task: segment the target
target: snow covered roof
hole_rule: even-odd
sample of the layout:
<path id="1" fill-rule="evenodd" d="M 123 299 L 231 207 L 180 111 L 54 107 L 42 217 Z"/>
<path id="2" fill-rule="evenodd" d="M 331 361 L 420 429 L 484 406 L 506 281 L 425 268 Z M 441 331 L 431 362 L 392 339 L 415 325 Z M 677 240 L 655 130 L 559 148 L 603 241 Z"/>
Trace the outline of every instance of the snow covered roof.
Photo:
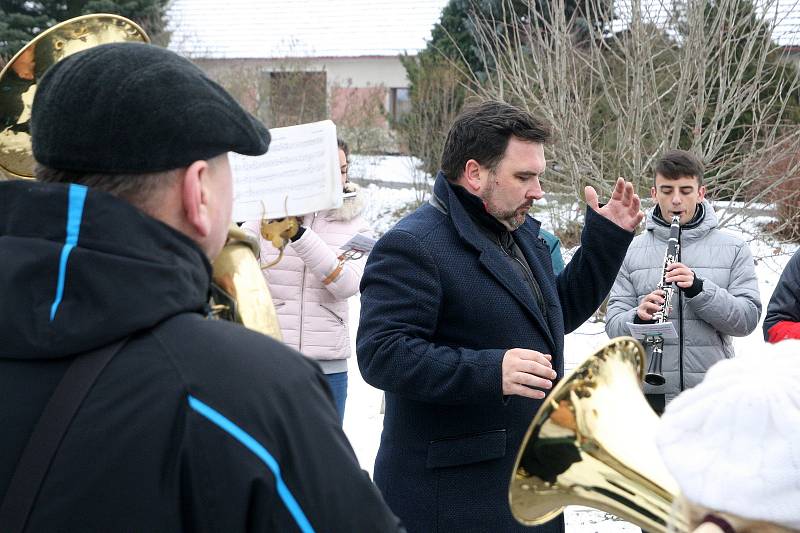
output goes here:
<path id="1" fill-rule="evenodd" d="M 311 58 L 381 56 L 394 56 L 404 53 L 414 54 L 423 49 L 448 0 L 227 0 L 223 5 L 217 0 L 171 0 L 167 10 L 168 30 L 172 32 L 169 48 L 185 56 L 215 58 Z M 776 43 L 789 47 L 800 47 L 800 0 L 755 0 L 773 21 L 773 37 Z M 640 0 L 645 17 L 661 25 L 667 25 L 673 0 Z M 622 29 L 630 15 L 631 0 L 616 0 L 614 9 L 620 18 L 614 22 L 615 29 Z"/>
<path id="2" fill-rule="evenodd" d="M 407 52 L 412 55 L 424 48 L 447 0 L 226 0 L 172 0 L 167 10 L 167 29 L 172 32 L 169 48 L 183 55 L 194 57 L 221 58 L 284 58 L 394 56 Z"/>
<path id="3" fill-rule="evenodd" d="M 800 0 L 752 0 L 756 7 L 771 24 L 773 41 L 780 46 L 789 47 L 800 47 Z M 669 26 L 673 7 L 677 0 L 641 0 L 641 10 L 643 18 L 660 26 Z M 632 0 L 617 0 L 614 4 L 615 12 L 619 17 L 614 23 L 614 30 L 624 29 L 630 19 Z"/>
<path id="4" fill-rule="evenodd" d="M 756 0 L 756 6 L 761 6 L 761 10 L 764 14 L 765 18 L 771 22 L 773 41 L 777 44 L 787 47 L 795 47 L 800 46 L 800 2 L 796 0 Z"/>

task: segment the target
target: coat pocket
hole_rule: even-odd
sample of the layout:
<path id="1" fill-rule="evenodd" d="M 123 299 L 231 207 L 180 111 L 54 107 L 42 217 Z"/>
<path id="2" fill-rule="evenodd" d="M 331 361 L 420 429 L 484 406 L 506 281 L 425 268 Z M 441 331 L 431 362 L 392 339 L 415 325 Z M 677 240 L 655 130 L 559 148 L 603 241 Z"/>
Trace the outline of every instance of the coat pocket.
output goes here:
<path id="1" fill-rule="evenodd" d="M 507 438 L 505 428 L 466 436 L 445 438 L 429 442 L 426 467 L 430 469 L 471 464 L 504 457 L 506 453 Z"/>
<path id="2" fill-rule="evenodd" d="M 324 305 L 320 304 L 320 307 L 329 313 L 340 325 L 344 325 L 344 321 L 342 317 L 341 317 L 337 314 L 331 309 Z"/>

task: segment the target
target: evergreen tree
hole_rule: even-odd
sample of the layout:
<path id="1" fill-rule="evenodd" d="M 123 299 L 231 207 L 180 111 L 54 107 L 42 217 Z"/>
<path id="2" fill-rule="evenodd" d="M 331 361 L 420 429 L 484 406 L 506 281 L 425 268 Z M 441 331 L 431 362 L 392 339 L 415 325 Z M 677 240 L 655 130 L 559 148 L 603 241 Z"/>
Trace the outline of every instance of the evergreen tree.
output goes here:
<path id="1" fill-rule="evenodd" d="M 452 61 L 464 61 L 473 73 L 482 73 L 487 66 L 491 70 L 492 65 L 485 65 L 480 52 L 478 31 L 475 26 L 476 19 L 484 24 L 492 23 L 495 32 L 502 33 L 509 24 L 526 24 L 534 17 L 540 17 L 545 20 L 551 20 L 552 16 L 549 0 L 450 0 L 443 10 L 440 22 L 432 30 L 431 40 L 422 54 L 436 53 L 448 58 Z M 582 37 L 589 27 L 596 27 L 611 13 L 611 0 L 563 0 L 565 20 L 572 20 L 576 32 Z"/>
<path id="2" fill-rule="evenodd" d="M 760 14 L 751 0 L 707 0 L 704 4 L 704 31 L 710 44 L 706 68 L 711 75 L 703 90 L 707 103 L 702 116 L 700 131 L 707 130 L 716 131 L 717 159 L 732 160 L 735 153 L 764 142 L 762 129 L 753 127 L 755 123 L 785 125 L 793 129 L 800 123 L 800 101 L 793 89 L 798 75 L 796 63 L 786 60 L 784 52 L 771 38 L 771 21 L 768 16 Z M 718 175 L 717 199 L 730 199 L 740 186 L 741 178 L 729 168 L 731 164 L 721 164 L 710 173 Z M 731 90 L 745 93 L 747 105 L 729 106 L 726 101 Z M 681 138 L 681 144 L 688 147 L 698 144 L 699 138 L 696 132 L 687 127 Z M 684 36 L 690 31 L 685 22 L 677 27 Z M 712 38 L 721 33 L 725 34 L 725 41 Z"/>
<path id="3" fill-rule="evenodd" d="M 163 14 L 167 0 L 41 0 L 37 1 L 23 0 L 0 0 L 0 65 L 8 60 L 29 41 L 43 31 L 57 23 L 77 16 L 94 13 L 108 13 L 121 15 L 141 25 L 154 41 L 164 45 L 164 25 Z"/>

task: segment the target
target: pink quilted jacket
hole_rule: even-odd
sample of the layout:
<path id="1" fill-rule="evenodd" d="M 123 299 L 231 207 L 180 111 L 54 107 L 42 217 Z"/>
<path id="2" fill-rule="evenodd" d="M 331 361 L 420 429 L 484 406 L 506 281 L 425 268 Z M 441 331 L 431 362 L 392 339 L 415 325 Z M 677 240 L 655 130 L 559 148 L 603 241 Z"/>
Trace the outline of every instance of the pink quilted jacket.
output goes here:
<path id="1" fill-rule="evenodd" d="M 347 298 L 358 293 L 360 280 L 366 259 L 347 261 L 338 277 L 326 286 L 322 282 L 338 265 L 338 256 L 344 251 L 339 248 L 358 233 L 371 233 L 360 215 L 363 209 L 362 199 L 358 196 L 347 198 L 339 209 L 305 215 L 302 224 L 306 229 L 300 239 L 288 245 L 280 262 L 264 271 L 278 316 L 284 342 L 320 363 L 325 373 L 343 372 L 347 370 L 345 359 L 349 357 L 351 352 L 349 335 Z M 269 241 L 260 237 L 262 266 L 277 258 L 278 252 Z M 259 221 L 249 221 L 242 226 L 250 234 L 259 234 Z"/>

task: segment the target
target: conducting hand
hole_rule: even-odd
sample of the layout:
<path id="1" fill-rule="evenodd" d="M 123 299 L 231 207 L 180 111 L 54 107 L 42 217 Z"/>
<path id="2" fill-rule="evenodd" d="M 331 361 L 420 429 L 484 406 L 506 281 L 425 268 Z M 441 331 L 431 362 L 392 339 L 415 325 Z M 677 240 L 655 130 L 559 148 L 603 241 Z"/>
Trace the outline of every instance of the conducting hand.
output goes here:
<path id="1" fill-rule="evenodd" d="M 665 281 L 669 283 L 676 283 L 680 288 L 685 289 L 691 287 L 694 281 L 695 276 L 693 271 L 690 268 L 683 264 L 678 262 L 673 262 L 666 269 Z"/>
<path id="2" fill-rule="evenodd" d="M 644 218 L 644 214 L 640 209 L 640 200 L 637 194 L 635 194 L 632 183 L 626 181 L 620 177 L 617 181 L 610 200 L 601 209 L 599 206 L 598 196 L 596 190 L 590 186 L 585 187 L 585 196 L 587 204 L 593 209 L 600 214 L 624 229 L 632 232 Z"/>
<path id="3" fill-rule="evenodd" d="M 645 296 L 640 303 L 637 309 L 637 314 L 640 319 L 644 321 L 648 321 L 653 320 L 653 314 L 661 310 L 661 308 L 664 303 L 665 292 L 661 289 L 657 289 Z"/>
<path id="4" fill-rule="evenodd" d="M 504 395 L 517 395 L 535 399 L 543 399 L 546 392 L 530 388 L 535 387 L 542 389 L 552 389 L 552 381 L 557 375 L 552 366 L 552 356 L 528 349 L 515 348 L 507 351 L 504 355 L 502 363 L 502 386 Z"/>

